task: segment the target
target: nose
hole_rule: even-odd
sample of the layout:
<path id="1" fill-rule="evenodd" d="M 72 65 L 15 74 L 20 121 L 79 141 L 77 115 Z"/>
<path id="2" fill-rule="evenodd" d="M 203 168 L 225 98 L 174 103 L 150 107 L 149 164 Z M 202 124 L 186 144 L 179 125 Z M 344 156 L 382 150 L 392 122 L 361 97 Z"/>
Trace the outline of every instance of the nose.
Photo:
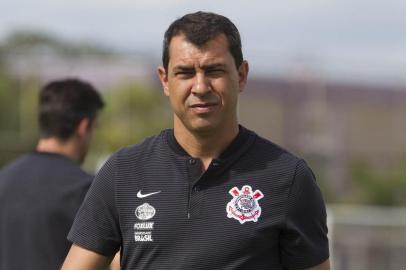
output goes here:
<path id="1" fill-rule="evenodd" d="M 212 90 L 211 87 L 209 78 L 203 74 L 199 73 L 197 75 L 196 73 L 195 81 L 193 86 L 192 91 L 193 94 L 202 96 L 206 94 Z"/>

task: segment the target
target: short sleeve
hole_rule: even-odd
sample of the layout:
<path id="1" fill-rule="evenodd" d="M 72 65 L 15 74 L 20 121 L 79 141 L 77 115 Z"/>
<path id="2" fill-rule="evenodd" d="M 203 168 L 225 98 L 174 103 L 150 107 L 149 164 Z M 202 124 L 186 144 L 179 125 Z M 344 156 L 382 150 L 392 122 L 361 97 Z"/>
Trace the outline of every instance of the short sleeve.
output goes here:
<path id="1" fill-rule="evenodd" d="M 326 219 L 327 218 L 325 204 L 320 190 L 315 180 L 313 173 L 302 159 L 297 165 L 295 174 L 288 199 L 285 226 L 280 236 L 280 245 L 282 265 L 288 269 L 302 269 L 318 265 L 328 259 L 329 253 Z"/>
<path id="2" fill-rule="evenodd" d="M 111 256 L 119 250 L 121 243 L 121 235 L 119 227 L 118 216 L 117 210 L 115 206 L 115 189 L 114 185 L 115 165 L 116 155 L 113 155 L 104 165 L 96 176 L 75 218 L 74 222 L 68 235 L 68 239 L 74 244 L 105 256 Z"/>

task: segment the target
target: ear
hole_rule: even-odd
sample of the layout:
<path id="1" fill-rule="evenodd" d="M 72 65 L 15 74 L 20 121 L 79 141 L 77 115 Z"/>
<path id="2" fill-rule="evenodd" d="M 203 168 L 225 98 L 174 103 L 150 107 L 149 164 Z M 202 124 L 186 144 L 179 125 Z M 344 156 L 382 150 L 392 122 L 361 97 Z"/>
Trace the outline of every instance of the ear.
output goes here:
<path id="1" fill-rule="evenodd" d="M 82 119 L 81 119 L 77 128 L 77 133 L 80 137 L 84 137 L 89 131 L 90 125 L 91 125 L 90 120 L 89 118 L 84 118 Z"/>
<path id="2" fill-rule="evenodd" d="M 249 70 L 249 65 L 247 61 L 245 60 L 244 59 L 240 66 L 238 70 L 239 80 L 239 89 L 241 93 L 245 88 L 245 84 L 246 86 Z"/>
<path id="3" fill-rule="evenodd" d="M 163 88 L 164 94 L 167 96 L 169 96 L 168 76 L 168 75 L 166 71 L 163 66 L 159 66 L 157 72 L 158 70 L 158 75 Z"/>

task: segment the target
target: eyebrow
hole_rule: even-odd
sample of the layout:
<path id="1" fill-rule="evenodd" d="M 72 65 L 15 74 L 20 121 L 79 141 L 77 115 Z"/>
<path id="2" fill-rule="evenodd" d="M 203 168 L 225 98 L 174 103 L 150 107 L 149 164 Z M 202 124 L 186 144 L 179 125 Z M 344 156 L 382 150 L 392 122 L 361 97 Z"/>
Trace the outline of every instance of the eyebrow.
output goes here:
<path id="1" fill-rule="evenodd" d="M 200 67 L 204 70 L 210 70 L 220 68 L 226 68 L 226 65 L 221 63 L 216 63 L 212 64 L 207 64 Z M 194 68 L 194 66 L 192 65 L 178 65 L 173 68 L 174 71 L 179 70 L 193 70 Z"/>
<path id="2" fill-rule="evenodd" d="M 174 71 L 179 70 L 190 70 L 194 69 L 194 66 L 192 65 L 178 65 L 173 68 Z"/>
<path id="3" fill-rule="evenodd" d="M 215 64 L 211 64 L 203 65 L 201 68 L 205 70 L 209 70 L 221 68 L 224 69 L 226 68 L 226 65 L 221 63 L 213 63 Z"/>

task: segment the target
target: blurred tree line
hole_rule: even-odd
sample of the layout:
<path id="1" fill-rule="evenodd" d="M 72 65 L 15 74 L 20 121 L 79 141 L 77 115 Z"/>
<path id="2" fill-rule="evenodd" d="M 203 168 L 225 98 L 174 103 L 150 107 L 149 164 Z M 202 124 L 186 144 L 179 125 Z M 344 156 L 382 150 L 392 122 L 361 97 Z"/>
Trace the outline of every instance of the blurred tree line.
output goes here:
<path id="1" fill-rule="evenodd" d="M 35 116 L 33 113 L 36 109 L 37 104 L 33 101 L 36 97 L 36 84 L 28 78 L 21 80 L 13 77 L 6 68 L 4 62 L 4 56 L 5 54 L 3 48 L 0 48 L 0 132 L 0 149 L 1 153 L 0 158 L 0 165 L 18 156 L 20 152 L 22 152 L 33 145 L 35 140 L 32 135 L 37 133 L 33 132 L 36 128 Z"/>
<path id="2" fill-rule="evenodd" d="M 92 151 L 89 158 L 94 160 L 96 155 L 102 154 L 107 155 L 123 147 L 137 143 L 149 136 L 159 133 L 163 129 L 172 127 L 172 118 L 166 98 L 160 90 L 135 82 L 131 84 L 127 84 L 105 91 L 103 96 L 106 102 L 106 106 L 100 116 L 98 127 L 95 136 L 92 147 Z"/>
<path id="3" fill-rule="evenodd" d="M 379 205 L 396 206 L 401 205 L 406 206 L 406 156 L 395 164 L 391 169 L 383 171 L 377 169 L 362 161 L 353 162 L 351 170 L 352 174 L 353 193 L 349 195 L 348 201 L 349 200 L 355 203 L 363 203 L 365 202 Z"/>
<path id="4" fill-rule="evenodd" d="M 350 185 L 346 194 L 342 195 L 334 190 L 329 180 L 326 161 L 320 160 L 320 157 L 316 158 L 306 158 L 314 172 L 316 176 L 318 185 L 322 191 L 323 196 L 328 203 L 368 204 L 384 206 L 406 206 L 406 154 L 402 159 L 384 168 L 374 166 L 365 159 L 349 160 L 349 169 Z"/>
<path id="5" fill-rule="evenodd" d="M 32 78 L 28 76 L 18 77 L 10 72 L 7 65 L 8 61 L 13 61 L 13 57 L 24 57 L 37 54 L 57 55 L 63 58 L 76 59 L 86 56 L 99 57 L 104 59 L 115 56 L 113 52 L 101 47 L 89 44 L 74 44 L 43 33 L 22 31 L 13 34 L 0 44 L 0 167 L 26 152 L 34 149 L 38 139 L 37 120 L 37 111 L 38 93 L 43 83 L 37 78 Z M 85 166 L 89 170 L 94 170 L 103 158 L 122 147 L 139 142 L 143 139 L 171 126 L 171 116 L 167 102 L 159 86 L 154 86 L 140 82 L 126 82 L 125 84 L 112 87 L 108 89 L 101 89 L 106 105 L 98 120 L 98 127 Z"/>
<path id="6" fill-rule="evenodd" d="M 143 139 L 171 126 L 171 116 L 167 102 L 162 92 L 157 89 L 135 82 L 102 91 L 106 106 L 99 117 L 92 147 L 85 165 L 89 170 L 93 170 L 101 156 L 106 156 L 123 147 L 139 142 Z M 38 139 L 37 112 L 38 93 L 42 83 L 33 79 L 20 81 L 13 78 L 2 69 L 0 69 L 0 150 L 0 167 L 23 153 L 34 149 Z"/>

